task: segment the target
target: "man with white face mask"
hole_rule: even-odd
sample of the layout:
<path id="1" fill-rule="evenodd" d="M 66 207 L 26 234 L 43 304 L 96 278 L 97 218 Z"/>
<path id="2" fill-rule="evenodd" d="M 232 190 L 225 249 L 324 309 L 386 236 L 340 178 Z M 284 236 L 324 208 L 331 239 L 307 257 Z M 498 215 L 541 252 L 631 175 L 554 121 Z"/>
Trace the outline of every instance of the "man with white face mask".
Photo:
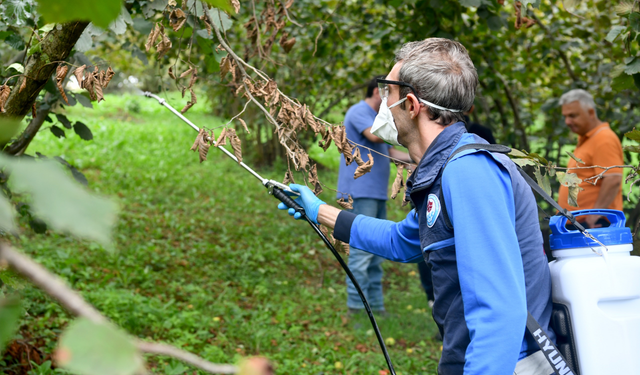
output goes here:
<path id="1" fill-rule="evenodd" d="M 528 311 L 548 334 L 549 339 L 555 340 L 555 335 L 549 326 L 552 309 L 550 276 L 539 226 L 536 203 L 531 189 L 507 156 L 475 148 L 462 148 L 469 144 L 487 144 L 482 138 L 466 133 L 463 115 L 473 104 L 478 80 L 476 70 L 465 48 L 459 42 L 438 38 L 430 38 L 422 41 L 407 43 L 397 52 L 395 65 L 385 80 L 379 80 L 382 104 L 372 132 L 390 143 L 406 146 L 412 159 L 421 162 L 406 183 L 406 195 L 416 207 L 399 223 L 356 215 L 325 204 L 304 186 L 290 185 L 302 194 L 297 200 L 311 220 L 334 228 L 334 237 L 373 254 L 398 262 L 417 262 L 424 258 L 431 267 L 435 297 L 433 316 L 443 337 L 443 349 L 438 371 L 442 375 L 548 375 L 554 372 L 526 327 Z M 290 215 L 301 216 L 289 208 Z M 288 209 L 282 203 L 279 209 Z"/>
<path id="2" fill-rule="evenodd" d="M 344 125 L 348 138 L 358 144 L 365 146 L 359 149 L 365 163 L 368 159 L 369 149 L 375 150 L 371 154 L 375 160 L 371 171 L 355 180 L 354 175 L 357 165 L 353 163 L 346 165 L 344 155 L 341 155 L 338 183 L 338 189 L 337 199 L 346 199 L 349 194 L 353 199 L 353 213 L 377 218 L 386 219 L 386 205 L 390 168 L 389 160 L 383 155 L 391 156 L 406 161 L 410 161 L 407 153 L 395 149 L 376 136 L 371 133 L 372 125 L 380 107 L 381 99 L 376 79 L 385 77 L 379 76 L 372 79 L 368 86 L 365 99 L 349 108 L 345 116 Z M 382 280 L 383 274 L 382 263 L 385 259 L 352 247 L 349 254 L 349 267 L 362 289 L 373 310 L 379 312 L 384 312 Z M 355 314 L 363 310 L 362 302 L 351 280 L 347 277 L 347 305 L 350 315 Z"/>

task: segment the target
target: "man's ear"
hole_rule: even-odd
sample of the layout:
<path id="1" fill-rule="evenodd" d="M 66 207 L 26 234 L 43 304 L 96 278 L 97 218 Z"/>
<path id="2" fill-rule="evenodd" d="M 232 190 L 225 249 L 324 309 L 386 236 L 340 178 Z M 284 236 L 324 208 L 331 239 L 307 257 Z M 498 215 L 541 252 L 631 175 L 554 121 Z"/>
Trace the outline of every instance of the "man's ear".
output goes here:
<path id="1" fill-rule="evenodd" d="M 588 115 L 591 117 L 594 117 L 595 115 L 595 110 L 594 108 L 590 108 L 586 111 L 588 111 Z"/>
<path id="2" fill-rule="evenodd" d="M 419 100 L 413 93 L 408 93 L 406 99 L 407 97 L 407 107 L 410 113 L 412 119 L 416 118 L 419 114 L 422 108 L 421 102 Z"/>

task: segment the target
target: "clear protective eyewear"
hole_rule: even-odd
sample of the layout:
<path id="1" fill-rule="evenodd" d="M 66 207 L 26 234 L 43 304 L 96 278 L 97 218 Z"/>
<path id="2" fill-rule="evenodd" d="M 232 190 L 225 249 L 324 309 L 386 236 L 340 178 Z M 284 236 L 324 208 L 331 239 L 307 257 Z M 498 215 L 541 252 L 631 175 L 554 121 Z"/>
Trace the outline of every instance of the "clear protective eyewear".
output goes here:
<path id="1" fill-rule="evenodd" d="M 377 79 L 378 86 L 380 95 L 382 99 L 388 98 L 389 94 L 389 85 L 392 84 L 401 86 L 408 87 L 417 98 L 419 98 L 417 92 L 413 86 L 407 83 L 401 81 L 397 81 L 382 79 Z"/>

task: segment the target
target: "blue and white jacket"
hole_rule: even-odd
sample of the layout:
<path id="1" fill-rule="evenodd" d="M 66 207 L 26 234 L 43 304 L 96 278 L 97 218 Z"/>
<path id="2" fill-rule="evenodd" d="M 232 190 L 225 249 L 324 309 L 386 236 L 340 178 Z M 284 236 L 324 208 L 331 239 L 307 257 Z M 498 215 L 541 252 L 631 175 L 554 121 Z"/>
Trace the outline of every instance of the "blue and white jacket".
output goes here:
<path id="1" fill-rule="evenodd" d="M 535 199 L 530 188 L 506 155 L 494 154 L 481 150 L 467 150 L 457 154 L 444 169 L 448 157 L 461 145 L 487 142 L 467 132 L 463 123 L 459 122 L 445 128 L 430 146 L 407 183 L 407 196 L 415 206 L 403 221 L 397 223 L 342 211 L 337 219 L 334 237 L 355 247 L 396 262 L 419 262 L 424 258 L 432 269 L 435 300 L 433 315 L 443 337 L 443 350 L 438 371 L 439 375 L 512 375 L 517 361 L 540 349 L 526 329 L 527 309 L 555 342 L 555 335 L 549 325 L 552 310 L 550 274 L 544 252 Z M 443 203 L 446 207 L 448 219 L 443 216 Z"/>

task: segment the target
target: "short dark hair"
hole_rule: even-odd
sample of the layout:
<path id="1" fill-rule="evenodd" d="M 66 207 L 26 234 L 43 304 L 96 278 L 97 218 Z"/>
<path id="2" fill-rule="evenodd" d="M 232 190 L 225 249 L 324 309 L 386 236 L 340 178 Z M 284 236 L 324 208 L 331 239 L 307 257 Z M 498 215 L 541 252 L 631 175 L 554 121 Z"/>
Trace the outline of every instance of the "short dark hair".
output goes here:
<path id="1" fill-rule="evenodd" d="M 375 76 L 369 83 L 367 87 L 366 98 L 368 98 L 372 97 L 374 89 L 378 87 L 377 80 L 378 78 L 382 79 L 386 77 L 385 75 L 377 75 L 379 76 Z"/>

